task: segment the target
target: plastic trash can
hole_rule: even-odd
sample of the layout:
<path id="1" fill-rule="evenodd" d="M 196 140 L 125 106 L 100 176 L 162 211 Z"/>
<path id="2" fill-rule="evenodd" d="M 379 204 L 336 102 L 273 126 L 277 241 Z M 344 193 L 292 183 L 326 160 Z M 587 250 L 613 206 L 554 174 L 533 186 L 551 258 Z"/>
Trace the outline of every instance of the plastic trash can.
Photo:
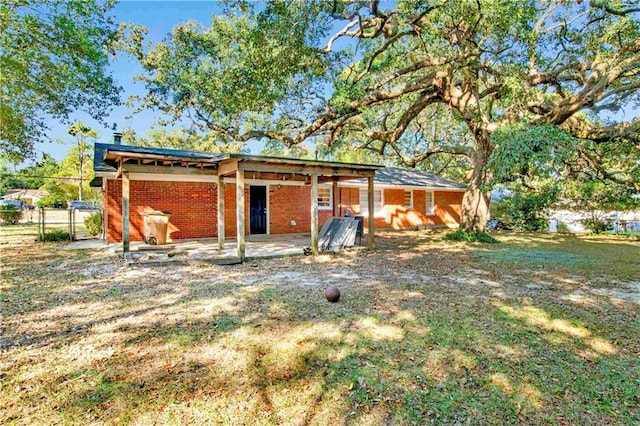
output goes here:
<path id="1" fill-rule="evenodd" d="M 166 244 L 169 219 L 171 213 L 160 211 L 152 210 L 142 212 L 141 215 L 144 221 L 144 238 L 146 244 L 153 245 L 162 245 Z"/>

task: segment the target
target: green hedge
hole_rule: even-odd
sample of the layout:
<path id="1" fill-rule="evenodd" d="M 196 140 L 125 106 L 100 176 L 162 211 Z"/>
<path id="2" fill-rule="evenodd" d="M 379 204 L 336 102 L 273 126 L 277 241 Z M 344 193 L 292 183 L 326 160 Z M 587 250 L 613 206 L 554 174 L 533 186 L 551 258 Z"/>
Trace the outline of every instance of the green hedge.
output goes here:
<path id="1" fill-rule="evenodd" d="M 498 243 L 498 240 L 488 234 L 484 232 L 467 232 L 463 230 L 459 229 L 445 234 L 444 239 L 450 241 L 474 242 L 491 243 Z"/>

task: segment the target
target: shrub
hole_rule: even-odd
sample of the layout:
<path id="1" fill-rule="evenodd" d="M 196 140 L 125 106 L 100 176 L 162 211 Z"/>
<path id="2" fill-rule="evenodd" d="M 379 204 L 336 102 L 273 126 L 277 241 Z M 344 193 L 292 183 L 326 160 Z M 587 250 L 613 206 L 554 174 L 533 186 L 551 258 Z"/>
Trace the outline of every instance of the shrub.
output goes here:
<path id="1" fill-rule="evenodd" d="M 561 221 L 558 221 L 557 224 L 557 233 L 566 234 L 571 233 L 567 224 Z"/>
<path id="2" fill-rule="evenodd" d="M 593 233 L 597 234 L 608 231 L 613 230 L 613 225 L 608 219 L 592 217 L 592 218 L 581 220 L 582 224 L 589 230 Z"/>
<path id="3" fill-rule="evenodd" d="M 0 209 L 0 221 L 4 224 L 17 224 L 22 217 L 23 213 L 22 210 L 18 209 L 11 205 L 3 205 Z"/>
<path id="4" fill-rule="evenodd" d="M 476 242 L 489 243 L 498 243 L 498 240 L 488 234 L 484 232 L 469 232 L 459 229 L 445 234 L 444 239 L 450 241 Z"/>
<path id="5" fill-rule="evenodd" d="M 38 241 L 43 242 L 50 242 L 63 241 L 70 240 L 70 236 L 69 233 L 62 230 L 52 230 L 54 231 L 49 231 L 44 234 L 44 236 L 40 235 L 39 234 Z"/>
<path id="6" fill-rule="evenodd" d="M 515 192 L 513 196 L 496 202 L 492 207 L 492 217 L 506 224 L 509 228 L 520 231 L 545 231 L 548 227 L 548 209 L 555 198 L 555 193 L 551 191 L 540 193 L 533 193 Z"/>
<path id="7" fill-rule="evenodd" d="M 103 215 L 101 211 L 99 211 L 86 218 L 84 221 L 85 226 L 88 232 L 91 236 L 95 236 L 101 233 L 102 231 L 103 219 Z"/>
<path id="8" fill-rule="evenodd" d="M 44 196 L 35 204 L 39 207 L 48 208 L 65 208 L 67 204 L 66 198 L 66 194 L 59 190 L 55 190 L 57 191 L 52 191 L 52 193 Z"/>

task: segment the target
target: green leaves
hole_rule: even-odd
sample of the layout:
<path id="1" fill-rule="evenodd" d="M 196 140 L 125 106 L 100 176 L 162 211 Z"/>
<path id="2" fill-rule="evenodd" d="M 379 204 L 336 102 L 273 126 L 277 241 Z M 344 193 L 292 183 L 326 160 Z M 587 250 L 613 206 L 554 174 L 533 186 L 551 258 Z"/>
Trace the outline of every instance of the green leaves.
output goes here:
<path id="1" fill-rule="evenodd" d="M 113 5 L 113 1 L 82 1 L 78 0 L 42 2 L 28 0 L 20 2 L 5 3 L 0 8 L 0 24 L 2 31 L 0 42 L 0 80 L 2 87 L 0 94 L 0 151 L 15 162 L 32 155 L 34 142 L 46 140 L 47 118 L 51 117 L 64 120 L 74 111 L 83 110 L 99 121 L 111 106 L 119 103 L 119 90 L 106 70 L 107 62 L 107 50 L 115 37 L 116 29 L 108 14 Z"/>
<path id="2" fill-rule="evenodd" d="M 324 73 L 325 65 L 318 51 L 308 43 L 318 39 L 321 28 L 311 23 L 313 4 L 298 4 L 291 8 L 284 2 L 273 1 L 257 12 L 249 3 L 242 6 L 243 14 L 232 8 L 225 16 L 214 16 L 211 27 L 205 28 L 194 22 L 177 25 L 165 40 L 143 55 L 142 62 L 147 72 L 138 78 L 147 86 L 148 94 L 142 101 L 142 106 L 160 110 L 177 118 L 188 116 L 198 126 L 213 130 L 251 128 L 256 113 L 272 119 L 260 121 L 274 123 L 287 107 L 286 102 L 307 96 L 313 89 L 314 81 Z"/>
<path id="3" fill-rule="evenodd" d="M 494 151 L 486 167 L 493 172 L 494 183 L 510 182 L 520 179 L 549 177 L 562 171 L 564 164 L 570 160 L 575 154 L 577 143 L 575 139 L 560 128 L 549 124 L 535 125 L 523 123 L 512 125 L 502 126 L 493 133 L 491 139 L 495 147 Z"/>

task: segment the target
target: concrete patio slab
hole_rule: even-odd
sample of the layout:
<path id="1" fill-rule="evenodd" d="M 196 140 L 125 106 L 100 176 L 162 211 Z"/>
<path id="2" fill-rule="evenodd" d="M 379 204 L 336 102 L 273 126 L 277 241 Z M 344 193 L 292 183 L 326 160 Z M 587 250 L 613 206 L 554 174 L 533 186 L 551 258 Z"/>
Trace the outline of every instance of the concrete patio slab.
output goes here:
<path id="1" fill-rule="evenodd" d="M 224 250 L 219 251 L 217 239 L 198 239 L 194 240 L 173 241 L 167 244 L 154 246 L 141 242 L 132 242 L 130 248 L 129 263 L 181 263 L 193 261 L 201 261 L 218 264 L 228 264 L 239 263 L 237 256 L 237 244 L 235 240 L 226 240 Z M 246 260 L 261 258 L 269 258 L 304 255 L 303 248 L 309 246 L 309 235 L 288 235 L 286 236 L 251 236 L 246 242 Z M 113 254 L 122 253 L 122 245 L 113 243 L 107 244 L 100 239 L 76 241 L 64 247 L 69 250 L 104 249 Z"/>

